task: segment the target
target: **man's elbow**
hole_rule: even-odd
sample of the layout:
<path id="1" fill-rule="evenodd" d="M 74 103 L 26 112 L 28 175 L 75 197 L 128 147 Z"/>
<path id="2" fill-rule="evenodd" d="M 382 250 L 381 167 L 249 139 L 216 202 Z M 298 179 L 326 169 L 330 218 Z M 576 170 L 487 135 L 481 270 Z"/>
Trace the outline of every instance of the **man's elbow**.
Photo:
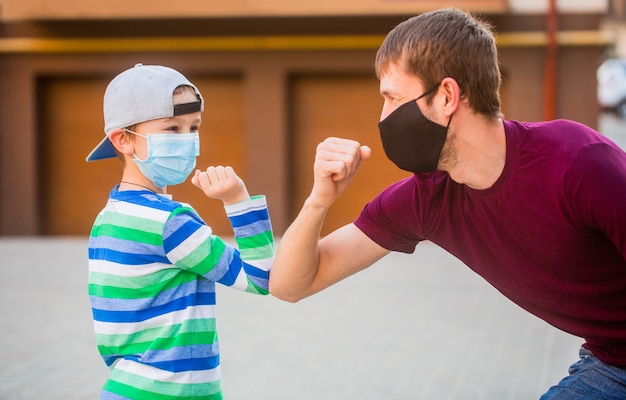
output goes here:
<path id="1" fill-rule="evenodd" d="M 269 288 L 270 294 L 274 297 L 287 302 L 295 303 L 303 299 L 305 296 L 300 295 L 289 289 L 284 287 L 284 285 L 280 285 L 272 282 L 270 278 Z"/>

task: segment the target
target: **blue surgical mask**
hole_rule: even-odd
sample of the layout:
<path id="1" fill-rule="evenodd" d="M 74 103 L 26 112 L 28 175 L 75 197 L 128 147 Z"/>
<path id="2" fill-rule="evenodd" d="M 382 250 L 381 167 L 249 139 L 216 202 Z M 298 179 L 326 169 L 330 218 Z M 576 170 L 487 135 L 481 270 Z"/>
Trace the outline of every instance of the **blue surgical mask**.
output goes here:
<path id="1" fill-rule="evenodd" d="M 196 165 L 196 158 L 199 154 L 199 136 L 197 132 L 193 133 L 180 133 L 174 134 L 164 133 L 141 135 L 129 130 L 125 130 L 133 134 L 146 138 L 148 155 L 145 160 L 139 159 L 136 155 L 134 160 L 143 174 L 154 183 L 157 187 L 162 188 L 165 186 L 179 184 L 185 181 Z"/>

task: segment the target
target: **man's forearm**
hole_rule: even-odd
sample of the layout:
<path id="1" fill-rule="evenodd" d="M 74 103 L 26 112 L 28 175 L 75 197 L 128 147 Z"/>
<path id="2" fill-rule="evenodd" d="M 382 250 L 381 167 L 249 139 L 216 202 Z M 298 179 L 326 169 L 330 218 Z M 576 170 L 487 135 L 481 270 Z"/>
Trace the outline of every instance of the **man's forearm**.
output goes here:
<path id="1" fill-rule="evenodd" d="M 313 204 L 307 200 L 298 216 L 284 234 L 280 240 L 270 278 L 270 292 L 277 298 L 291 302 L 295 302 L 309 295 L 317 274 L 319 266 L 319 238 L 321 230 L 328 208 Z"/>

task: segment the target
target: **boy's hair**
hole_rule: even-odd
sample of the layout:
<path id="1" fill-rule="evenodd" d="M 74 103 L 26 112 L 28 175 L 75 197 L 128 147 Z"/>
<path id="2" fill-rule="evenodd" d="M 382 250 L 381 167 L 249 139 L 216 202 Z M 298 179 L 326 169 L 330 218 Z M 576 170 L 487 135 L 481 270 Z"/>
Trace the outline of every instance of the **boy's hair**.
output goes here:
<path id="1" fill-rule="evenodd" d="M 476 113 L 492 117 L 501 117 L 500 104 L 500 90 L 501 78 L 495 41 L 491 25 L 472 16 L 468 13 L 454 8 L 445 8 L 413 17 L 399 24 L 388 34 L 376 55 L 375 67 L 378 78 L 385 74 L 390 64 L 396 63 L 422 80 L 426 90 L 436 88 L 444 78 L 450 77 L 456 80 L 461 90 L 461 96 L 467 98 L 470 106 Z M 432 95 L 427 97 L 428 102 L 432 99 Z"/>
<path id="2" fill-rule="evenodd" d="M 171 68 L 163 66 L 138 64 L 118 75 L 108 84 L 104 97 L 104 107 L 105 137 L 92 151 L 87 157 L 87 161 L 91 161 L 117 157 L 116 152 L 107 135 L 114 130 L 152 120 L 203 111 L 204 105 L 203 99 L 198 89 L 181 73 Z M 173 97 L 175 90 L 182 86 L 190 87 L 196 94 L 198 100 L 191 103 L 173 104 Z"/>

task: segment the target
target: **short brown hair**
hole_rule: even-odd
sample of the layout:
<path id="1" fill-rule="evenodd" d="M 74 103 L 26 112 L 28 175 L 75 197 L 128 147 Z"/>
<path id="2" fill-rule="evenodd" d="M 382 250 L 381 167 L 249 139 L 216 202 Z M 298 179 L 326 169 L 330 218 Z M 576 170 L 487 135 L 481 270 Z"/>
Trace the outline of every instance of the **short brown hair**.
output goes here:
<path id="1" fill-rule="evenodd" d="M 461 90 L 461 96 L 468 98 L 469 106 L 477 113 L 494 117 L 501 116 L 500 105 L 500 89 L 501 77 L 495 40 L 491 25 L 463 11 L 453 8 L 445 8 L 415 16 L 397 25 L 387 36 L 377 53 L 375 63 L 376 73 L 379 79 L 392 63 L 403 63 L 408 72 L 414 74 L 423 81 L 426 91 L 435 88 L 446 76 L 456 80 Z"/>

